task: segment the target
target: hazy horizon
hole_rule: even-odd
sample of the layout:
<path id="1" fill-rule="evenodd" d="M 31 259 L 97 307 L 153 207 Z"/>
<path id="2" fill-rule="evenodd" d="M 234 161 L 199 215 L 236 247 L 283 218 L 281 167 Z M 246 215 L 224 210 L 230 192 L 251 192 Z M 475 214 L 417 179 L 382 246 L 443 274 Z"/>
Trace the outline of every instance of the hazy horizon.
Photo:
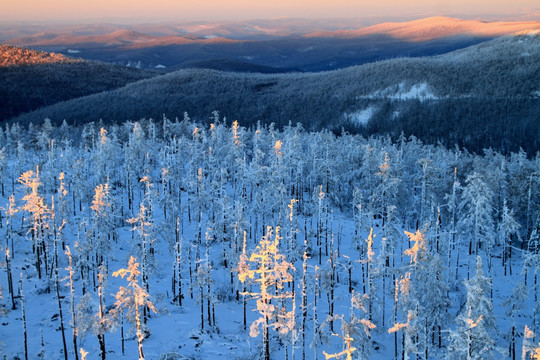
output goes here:
<path id="1" fill-rule="evenodd" d="M 540 20 L 540 7 L 535 0 L 522 0 L 511 3 L 500 1 L 489 1 L 483 0 L 473 2 L 462 0 L 450 2 L 443 1 L 411 0 L 405 5 L 394 0 L 382 0 L 366 3 L 351 3 L 346 0 L 322 1 L 315 2 L 304 0 L 260 0 L 254 5 L 246 0 L 237 0 L 227 3 L 216 0 L 210 0 L 194 4 L 184 4 L 170 0 L 156 0 L 151 3 L 136 3 L 125 0 L 117 0 L 113 2 L 102 0 L 82 3 L 53 0 L 46 2 L 35 0 L 30 0 L 23 2 L 11 2 L 4 5 L 0 19 L 0 23 L 22 22 L 71 24 L 78 23 L 112 22 L 123 23 L 159 22 L 184 21 L 232 21 L 277 18 L 331 19 L 340 18 L 376 18 L 382 21 L 386 19 L 395 21 L 434 16 L 446 16 L 487 20 Z"/>

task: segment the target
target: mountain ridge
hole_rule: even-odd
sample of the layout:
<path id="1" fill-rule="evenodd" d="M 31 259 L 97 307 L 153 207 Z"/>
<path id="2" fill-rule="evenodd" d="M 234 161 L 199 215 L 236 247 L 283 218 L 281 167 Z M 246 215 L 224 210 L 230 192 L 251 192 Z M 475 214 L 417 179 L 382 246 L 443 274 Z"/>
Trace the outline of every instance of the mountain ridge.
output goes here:
<path id="1" fill-rule="evenodd" d="M 322 36 L 329 36 L 354 37 L 378 34 L 389 34 L 397 38 L 406 39 L 413 41 L 427 41 L 445 37 L 456 36 L 488 36 L 486 37 L 500 36 L 530 29 L 540 29 L 540 22 L 533 21 L 521 22 L 484 22 L 476 20 L 465 20 L 454 18 L 437 16 L 439 17 L 429 17 L 407 22 L 391 22 L 379 24 L 363 28 L 346 31 L 340 31 L 332 33 L 315 33 L 307 35 L 311 37 Z"/>
<path id="2" fill-rule="evenodd" d="M 53 28 L 47 28 L 33 36 L 26 33 L 24 37 L 12 38 L 2 42 L 22 46 L 27 46 L 39 50 L 52 51 L 81 58 L 123 65 L 136 64 L 143 68 L 177 69 L 187 63 L 223 59 L 250 63 L 254 65 L 288 69 L 294 68 L 304 71 L 326 71 L 395 57 L 413 57 L 442 54 L 501 36 L 529 29 L 540 29 L 540 21 L 486 22 L 440 17 L 433 17 L 405 22 L 391 22 L 368 26 L 351 22 L 320 24 L 316 22 L 295 24 L 285 20 L 252 22 L 167 24 L 163 25 L 115 26 L 98 26 L 92 31 L 92 26 L 59 30 L 55 33 Z"/>

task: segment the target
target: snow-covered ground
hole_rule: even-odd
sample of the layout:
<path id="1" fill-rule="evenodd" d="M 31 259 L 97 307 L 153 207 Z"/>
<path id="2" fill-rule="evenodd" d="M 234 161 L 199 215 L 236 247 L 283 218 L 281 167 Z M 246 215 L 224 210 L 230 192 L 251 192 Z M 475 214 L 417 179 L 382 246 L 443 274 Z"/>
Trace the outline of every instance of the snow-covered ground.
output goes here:
<path id="1" fill-rule="evenodd" d="M 353 124 L 359 126 L 363 126 L 367 125 L 369 121 L 372 117 L 375 112 L 375 108 L 371 106 L 367 108 L 359 111 L 357 111 L 352 113 L 348 113 L 344 114 L 345 119 L 352 123 Z"/>
<path id="2" fill-rule="evenodd" d="M 429 85 L 426 83 L 422 83 L 418 84 L 408 85 L 404 82 L 398 83 L 398 85 L 383 89 L 375 92 L 366 96 L 362 96 L 362 98 L 376 99 L 379 98 L 385 98 L 397 100 L 404 100 L 419 99 L 420 101 L 429 100 L 435 100 L 439 99 L 430 89 Z"/>
<path id="3" fill-rule="evenodd" d="M 486 330 L 500 351 L 483 358 L 507 359 L 512 321 L 506 302 L 519 282 L 527 282 L 528 294 L 521 308 L 515 308 L 516 358 L 521 358 L 524 325 L 539 331 L 538 287 L 534 283 L 538 264 L 531 261 L 527 277 L 523 272 L 525 258 L 535 261 L 534 251 L 521 250 L 521 244 L 536 244 L 532 234 L 526 235 L 527 224 L 538 227 L 538 162 L 516 154 L 504 159 L 496 153 L 481 157 L 420 144 L 413 139 L 394 144 L 385 139 L 364 139 L 347 135 L 337 138 L 328 133 L 307 133 L 292 127 L 284 132 L 266 128 L 253 131 L 218 124 L 209 128 L 187 122 L 159 124 L 144 122 L 108 128 L 100 133 L 99 127 L 44 129 L 31 133 L 10 131 L 0 141 L 5 150 L 0 153 L 4 194 L 1 200 L 1 250 L 11 249 L 10 267 L 14 281 L 15 309 L 11 309 L 7 266 L 2 269 L 0 284 L 7 313 L 0 317 L 1 352 L 5 359 L 25 358 L 19 279 L 22 275 L 26 313 L 29 359 L 64 359 L 53 271 L 54 228 L 57 232 L 60 294 L 69 360 L 74 358 L 67 259 L 60 242 L 70 246 L 75 262 L 75 305 L 81 309 L 83 285 L 92 304 L 85 307 L 88 317 L 78 316 L 78 346 L 89 352 L 87 360 L 101 358 L 95 325 L 99 306 L 94 255 L 100 253 L 107 268 L 103 299 L 106 318 L 111 315 L 117 291 L 128 282 L 111 274 L 127 266 L 130 255 L 142 263 L 143 249 L 153 248 L 147 255 L 148 292 L 157 312 L 147 319 L 148 336 L 143 343 L 145 359 L 257 359 L 262 357 L 262 335 L 250 337 L 250 326 L 260 315 L 254 299 L 247 295 L 247 330 L 243 326 L 243 287 L 237 271 L 246 230 L 246 255 L 256 253 L 265 226 L 281 227 L 278 252 L 294 265 L 293 282 L 285 282 L 283 292 L 295 293 L 295 321 L 290 332 L 279 334 L 270 328 L 270 359 L 301 359 L 303 349 L 307 359 L 324 359 L 324 353 L 335 354 L 344 350 L 343 341 L 332 333 L 354 337 L 353 358 L 388 359 L 401 358 L 406 334 L 416 333 L 415 347 L 405 348 L 411 357 L 416 350 L 424 360 L 425 343 L 429 343 L 429 359 L 445 359 L 459 313 L 463 315 L 468 295 L 463 281 L 475 275 L 476 256 L 469 255 L 471 207 L 468 200 L 485 193 L 491 197 L 484 209 L 481 232 L 492 231 L 493 243 L 487 241 L 478 251 L 493 287 L 483 294 L 492 306 L 496 327 Z M 41 183 L 37 191 L 49 210 L 54 205 L 56 223 L 47 212 L 44 231 L 48 271 L 38 278 L 31 228 L 33 212 L 22 208 L 31 189 L 15 181 L 24 171 L 35 170 L 38 164 Z M 451 300 L 440 312 L 441 340 L 422 341 L 422 312 L 408 318 L 415 308 L 427 309 L 437 295 L 422 287 L 421 274 L 427 274 L 440 260 L 441 271 L 426 278 L 444 290 L 440 299 Z M 138 348 L 133 324 L 125 320 L 125 354 L 121 348 L 121 324 L 114 320 L 105 333 L 106 359 L 138 359 Z M 108 215 L 101 223 L 95 210 L 97 185 L 107 181 L 111 184 Z M 503 192 L 521 227 L 510 242 L 508 229 L 502 227 Z M 178 244 L 181 250 L 182 305 L 174 298 L 172 284 Z M 140 203 L 150 209 L 144 229 L 148 237 L 140 236 L 126 220 L 138 217 Z M 409 240 L 404 231 L 415 232 L 417 223 L 424 230 L 425 248 Z M 304 240 L 308 256 L 305 274 L 306 316 L 302 314 Z M 429 93 L 426 84 L 403 90 L 402 97 Z M 293 312 L 293 302 L 288 298 L 271 302 Z M 9 199 L 13 192 L 18 212 L 9 216 Z M 259 292 L 258 282 L 248 281 L 246 291 Z M 65 174 L 66 195 L 59 191 L 61 171 Z M 457 201 L 455 229 L 452 224 L 452 201 Z M 403 325 L 397 335 L 388 332 L 397 322 Z M 373 247 L 367 242 L 370 227 L 374 229 Z M 305 346 L 302 342 L 302 323 L 305 318 Z M 368 320 L 376 326 L 366 335 Z M 17 140 L 35 138 L 33 144 Z M 511 259 L 502 260 L 511 248 Z M 67 221 L 60 231 L 60 219 Z M 57 133 L 54 144 L 48 139 Z M 489 318 L 489 307 L 482 309 Z"/>

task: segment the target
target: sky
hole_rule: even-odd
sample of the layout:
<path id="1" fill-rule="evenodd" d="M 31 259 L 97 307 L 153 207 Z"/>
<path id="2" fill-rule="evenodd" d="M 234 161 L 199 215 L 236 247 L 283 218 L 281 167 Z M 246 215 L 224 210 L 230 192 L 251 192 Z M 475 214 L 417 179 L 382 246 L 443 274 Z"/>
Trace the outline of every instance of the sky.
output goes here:
<path id="1" fill-rule="evenodd" d="M 538 0 L 416 0 L 362 0 L 196 0 L 81 0 L 2 0 L 0 22 L 20 21 L 61 22 L 81 22 L 101 20 L 116 20 L 131 21 L 154 20 L 234 20 L 283 17 L 323 18 L 358 17 L 381 17 L 453 15 L 458 14 L 500 14 L 501 18 L 533 13 L 539 14 L 540 4 Z"/>

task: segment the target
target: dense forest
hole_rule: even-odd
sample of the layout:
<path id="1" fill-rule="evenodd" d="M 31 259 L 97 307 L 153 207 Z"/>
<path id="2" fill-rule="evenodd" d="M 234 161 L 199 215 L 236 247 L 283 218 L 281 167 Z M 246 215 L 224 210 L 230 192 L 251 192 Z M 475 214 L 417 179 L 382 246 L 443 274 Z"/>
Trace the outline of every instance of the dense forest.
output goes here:
<path id="1" fill-rule="evenodd" d="M 434 144 L 441 143 L 448 147 L 458 146 L 478 154 L 489 148 L 507 155 L 522 149 L 532 157 L 540 150 L 540 88 L 537 80 L 540 76 L 540 36 L 534 33 L 503 37 L 439 56 L 412 58 L 398 58 L 332 71 L 316 73 L 262 74 L 224 72 L 206 69 L 187 69 L 149 78 L 150 74 L 133 72 L 132 77 L 123 74 L 118 84 L 102 84 L 110 90 L 56 103 L 19 116 L 8 121 L 24 124 L 41 124 L 46 116 L 58 127 L 65 119 L 68 124 L 79 124 L 102 121 L 107 125 L 146 118 L 161 119 L 164 115 L 173 119 L 187 111 L 194 120 L 207 126 L 211 123 L 208 114 L 215 110 L 228 119 L 237 119 L 246 126 L 255 127 L 258 121 L 267 124 L 273 123 L 280 131 L 290 123 L 302 123 L 308 131 L 330 130 L 336 134 L 346 132 L 365 136 L 389 134 L 393 141 L 398 141 L 402 133 L 407 137 L 414 135 L 425 143 Z M 20 77 L 0 69 L 0 78 L 5 75 L 6 83 L 17 87 L 15 103 L 32 98 L 22 93 L 35 87 L 21 86 Z M 86 72 L 81 72 L 80 79 L 64 91 L 80 94 L 80 84 L 90 84 L 99 90 L 99 77 L 90 82 Z M 35 93 L 50 100 L 51 88 L 45 88 Z M 132 79 L 138 76 L 145 78 L 139 81 Z M 358 114 L 370 114 L 363 117 Z"/>
<path id="2" fill-rule="evenodd" d="M 111 90 L 124 86 L 128 83 L 159 75 L 157 72 L 107 64 L 98 62 L 70 58 L 56 53 L 50 53 L 6 45 L 0 45 L 0 119 L 5 120 L 40 108 L 71 99 Z"/>
<path id="3" fill-rule="evenodd" d="M 86 359 L 146 358 L 151 359 L 343 359 L 526 359 L 538 354 L 540 328 L 540 157 L 520 151 L 505 155 L 488 149 L 477 155 L 460 148 L 424 144 L 415 137 L 369 137 L 326 131 L 308 132 L 301 125 L 277 127 L 259 124 L 243 128 L 238 122 L 228 123 L 215 111 L 207 125 L 191 121 L 187 113 L 182 120 L 143 120 L 118 124 L 52 125 L 48 118 L 41 126 L 10 124 L 0 130 L 0 226 L 3 268 L 0 280 L 2 291 L 2 352 L 7 358 Z"/>

